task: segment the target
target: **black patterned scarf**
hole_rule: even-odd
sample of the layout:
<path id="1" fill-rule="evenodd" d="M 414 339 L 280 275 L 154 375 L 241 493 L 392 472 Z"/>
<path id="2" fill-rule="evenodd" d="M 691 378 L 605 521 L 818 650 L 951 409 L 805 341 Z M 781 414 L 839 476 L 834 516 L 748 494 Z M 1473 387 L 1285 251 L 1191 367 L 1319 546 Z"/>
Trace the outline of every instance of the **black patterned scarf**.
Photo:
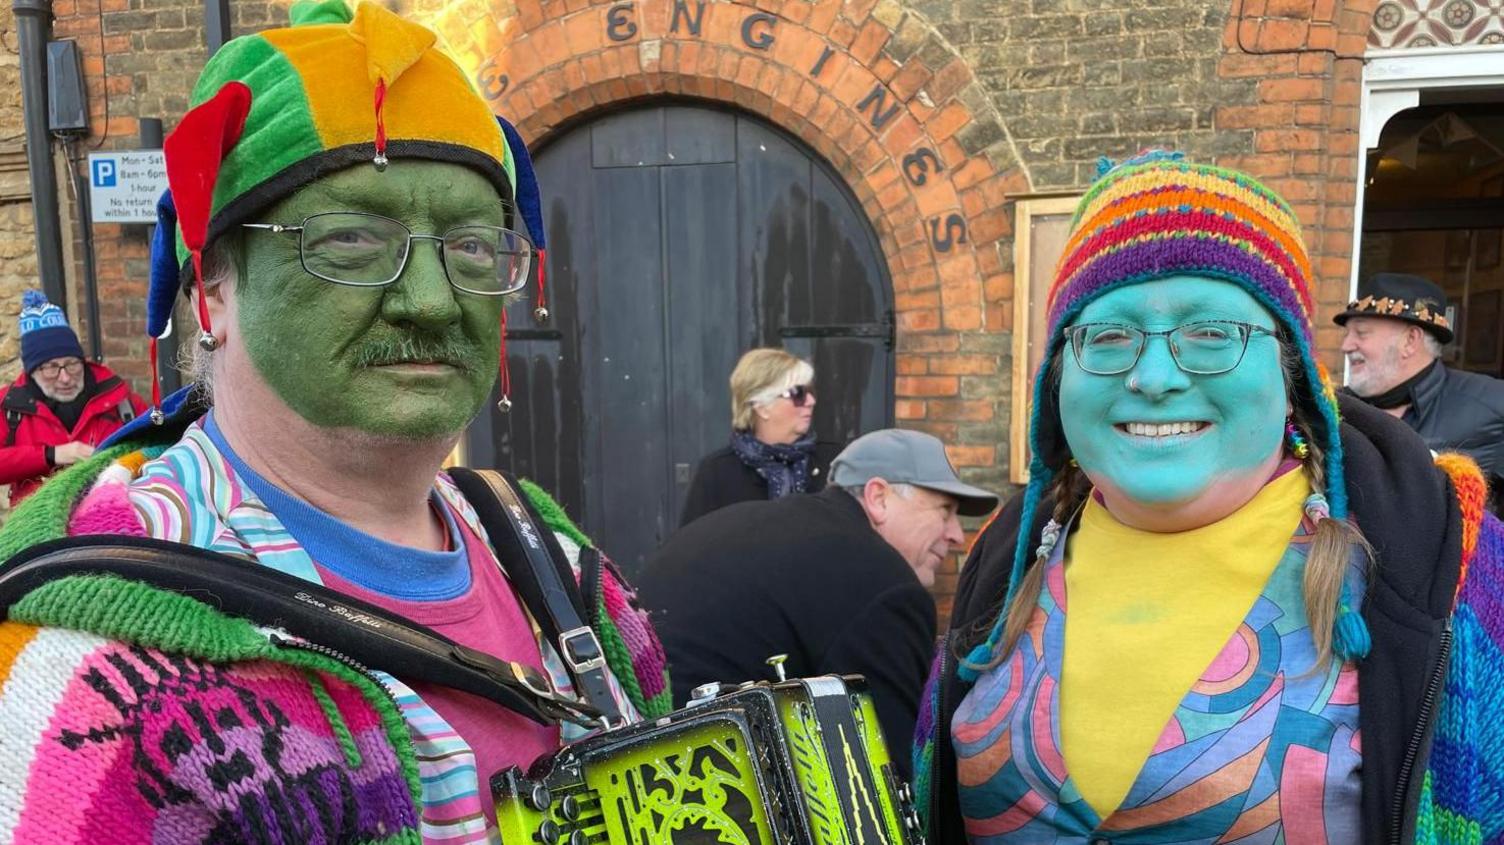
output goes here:
<path id="1" fill-rule="evenodd" d="M 802 493 L 806 491 L 814 452 L 815 436 L 812 430 L 792 444 L 770 444 L 759 440 L 749 431 L 734 431 L 731 438 L 731 448 L 740 460 L 759 474 L 767 483 L 769 499 L 776 499 L 792 493 Z"/>

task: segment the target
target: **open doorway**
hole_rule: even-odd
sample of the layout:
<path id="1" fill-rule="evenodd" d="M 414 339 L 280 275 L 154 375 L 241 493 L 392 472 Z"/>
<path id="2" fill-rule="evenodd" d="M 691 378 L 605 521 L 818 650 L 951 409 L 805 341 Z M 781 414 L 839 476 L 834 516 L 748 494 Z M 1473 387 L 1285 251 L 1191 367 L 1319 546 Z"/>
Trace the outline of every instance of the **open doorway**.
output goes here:
<path id="1" fill-rule="evenodd" d="M 1413 273 L 1430 279 L 1442 287 L 1448 299 L 1448 316 L 1457 336 L 1443 353 L 1448 366 L 1504 377 L 1504 223 L 1504 88 L 1428 90 L 1421 94 L 1419 105 L 1394 114 L 1384 125 L 1377 142 L 1367 153 L 1357 277 L 1361 280 L 1377 272 Z"/>

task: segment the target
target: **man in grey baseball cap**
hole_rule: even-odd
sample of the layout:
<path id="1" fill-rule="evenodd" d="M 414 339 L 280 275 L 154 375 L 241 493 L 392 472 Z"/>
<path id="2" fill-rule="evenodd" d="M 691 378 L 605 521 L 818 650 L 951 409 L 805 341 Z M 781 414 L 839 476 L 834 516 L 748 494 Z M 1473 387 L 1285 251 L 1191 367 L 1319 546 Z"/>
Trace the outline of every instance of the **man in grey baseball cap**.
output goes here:
<path id="1" fill-rule="evenodd" d="M 949 495 L 957 500 L 959 514 L 963 516 L 982 516 L 991 512 L 998 504 L 998 497 L 992 493 L 961 482 L 939 439 L 931 435 L 916 431 L 899 429 L 884 429 L 861 436 L 846 447 L 832 462 L 832 484 L 848 488 L 864 485 L 873 478 L 881 478 L 892 484 L 906 484 Z"/>
<path id="2" fill-rule="evenodd" d="M 692 688 L 711 681 L 737 682 L 767 677 L 766 658 L 786 653 L 788 675 L 860 674 L 866 677 L 896 764 L 907 770 L 907 749 L 935 640 L 936 612 L 928 590 L 942 561 L 964 541 L 959 516 L 983 516 L 997 506 L 995 495 L 961 482 L 938 439 L 920 432 L 890 429 L 869 433 L 852 442 L 833 460 L 829 485 L 820 493 L 741 503 L 712 512 L 680 529 L 657 553 L 637 580 L 640 596 L 650 610 L 669 659 L 676 703 L 683 704 Z"/>

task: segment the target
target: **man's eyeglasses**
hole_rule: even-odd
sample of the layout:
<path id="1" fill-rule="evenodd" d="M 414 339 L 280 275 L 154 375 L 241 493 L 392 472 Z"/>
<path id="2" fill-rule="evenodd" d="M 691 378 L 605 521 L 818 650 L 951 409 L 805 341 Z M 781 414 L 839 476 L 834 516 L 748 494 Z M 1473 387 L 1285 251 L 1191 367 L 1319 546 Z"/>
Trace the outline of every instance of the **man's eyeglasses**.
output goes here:
<path id="1" fill-rule="evenodd" d="M 1137 363 L 1150 337 L 1166 337 L 1175 364 L 1183 371 L 1190 374 L 1211 375 L 1226 373 L 1236 368 L 1244 357 L 1250 338 L 1255 335 L 1274 335 L 1272 330 L 1252 324 L 1234 321 L 1200 321 L 1179 326 L 1170 330 L 1151 332 L 1135 327 L 1108 323 L 1088 323 L 1068 327 L 1065 331 L 1079 367 L 1089 373 L 1099 375 L 1117 375 L 1131 370 Z"/>
<path id="2" fill-rule="evenodd" d="M 795 407 L 804 407 L 815 395 L 812 387 L 808 385 L 796 385 L 779 393 L 777 397 L 784 398 L 788 398 Z"/>
<path id="3" fill-rule="evenodd" d="M 479 225 L 458 226 L 440 234 L 416 234 L 397 220 L 361 212 L 324 212 L 307 217 L 299 226 L 246 223 L 243 227 L 298 235 L 302 269 L 318 278 L 338 284 L 361 287 L 378 287 L 390 284 L 401 276 L 411 255 L 413 240 L 437 241 L 447 279 L 457 290 L 485 296 L 500 296 L 525 287 L 536 248 L 525 235 L 502 227 Z"/>
<path id="4" fill-rule="evenodd" d="M 60 362 L 51 362 L 40 365 L 34 369 L 33 373 L 49 379 L 58 377 L 62 373 L 66 373 L 72 378 L 78 378 L 84 372 L 84 363 L 77 359 Z"/>

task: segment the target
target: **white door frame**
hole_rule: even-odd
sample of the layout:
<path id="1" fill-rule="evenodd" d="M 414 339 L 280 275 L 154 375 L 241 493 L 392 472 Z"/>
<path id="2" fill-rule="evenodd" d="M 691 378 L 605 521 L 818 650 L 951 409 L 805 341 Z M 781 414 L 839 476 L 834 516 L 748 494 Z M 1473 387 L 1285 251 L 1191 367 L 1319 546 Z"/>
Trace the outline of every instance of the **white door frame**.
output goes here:
<path id="1" fill-rule="evenodd" d="M 1419 105 L 1421 92 L 1429 90 L 1504 87 L 1504 45 L 1473 46 L 1406 49 L 1371 49 L 1365 53 L 1361 94 L 1356 196 L 1351 256 L 1349 299 L 1356 298 L 1366 184 L 1365 171 L 1368 151 L 1377 146 L 1383 127 L 1395 114 Z"/>

